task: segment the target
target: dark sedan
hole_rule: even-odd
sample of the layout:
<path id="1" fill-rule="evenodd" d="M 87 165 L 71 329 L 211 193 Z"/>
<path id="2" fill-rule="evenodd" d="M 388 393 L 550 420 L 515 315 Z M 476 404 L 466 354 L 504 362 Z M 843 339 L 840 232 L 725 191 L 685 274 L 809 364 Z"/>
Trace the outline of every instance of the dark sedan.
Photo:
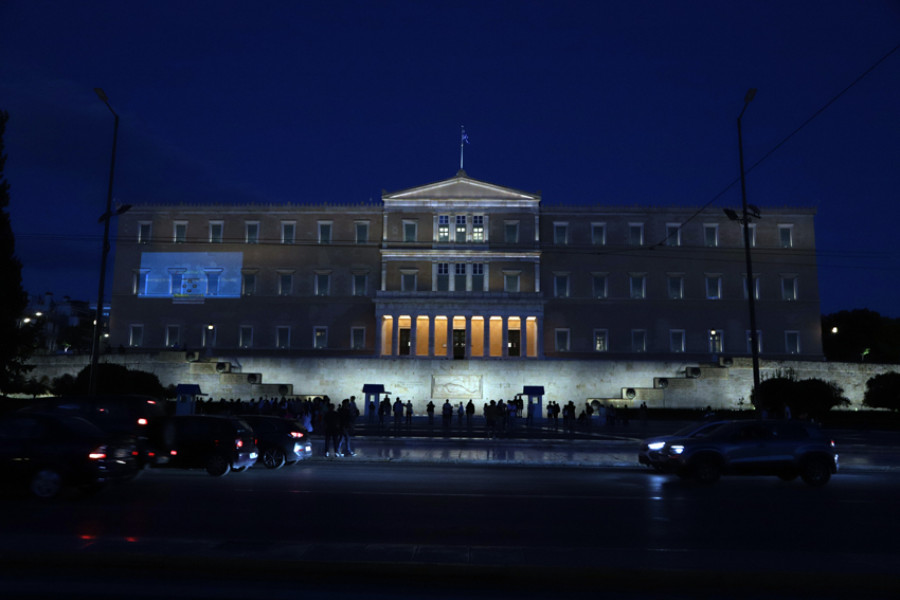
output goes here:
<path id="1" fill-rule="evenodd" d="M 86 490 L 96 490 L 109 482 L 133 478 L 138 472 L 137 447 L 132 436 L 115 436 L 107 433 L 83 418 L 70 416 L 19 412 L 0 418 L 0 469 L 3 479 L 25 487 L 35 496 L 41 498 L 55 498 L 66 486 L 76 486 Z"/>
<path id="2" fill-rule="evenodd" d="M 312 448 L 309 434 L 298 421 L 274 416 L 254 415 L 246 415 L 239 417 L 252 427 L 257 439 L 260 455 L 260 459 L 264 466 L 271 469 L 277 469 L 288 463 L 293 464 L 312 455 Z"/>

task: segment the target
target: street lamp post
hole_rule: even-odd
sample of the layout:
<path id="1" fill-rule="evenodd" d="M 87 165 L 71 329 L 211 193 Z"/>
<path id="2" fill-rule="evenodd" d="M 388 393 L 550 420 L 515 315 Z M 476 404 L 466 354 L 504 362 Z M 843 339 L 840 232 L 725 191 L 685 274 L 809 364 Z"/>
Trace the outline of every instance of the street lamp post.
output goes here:
<path id="1" fill-rule="evenodd" d="M 752 88 L 745 94 L 744 105 L 737 119 L 737 125 L 739 149 L 740 175 L 742 202 L 742 218 L 747 276 L 747 286 L 749 309 L 751 350 L 753 373 L 753 390 L 756 395 L 760 382 L 758 336 L 756 323 L 755 294 L 751 256 L 750 229 L 746 192 L 741 120 L 746 109 L 755 96 L 757 90 Z"/>
<path id="2" fill-rule="evenodd" d="M 111 218 L 126 211 L 130 207 L 126 205 L 121 207 L 114 212 L 112 208 L 112 200 L 118 129 L 119 125 L 119 117 L 109 104 L 108 98 L 102 88 L 94 88 L 95 93 L 114 116 L 114 128 L 108 188 L 105 213 L 97 220 L 104 223 L 104 233 L 100 267 L 100 275 L 94 325 L 91 355 L 89 383 L 89 394 L 96 394 L 101 332 L 102 328 L 103 304 L 105 289 L 106 268 L 107 260 L 110 249 L 109 235 Z"/>

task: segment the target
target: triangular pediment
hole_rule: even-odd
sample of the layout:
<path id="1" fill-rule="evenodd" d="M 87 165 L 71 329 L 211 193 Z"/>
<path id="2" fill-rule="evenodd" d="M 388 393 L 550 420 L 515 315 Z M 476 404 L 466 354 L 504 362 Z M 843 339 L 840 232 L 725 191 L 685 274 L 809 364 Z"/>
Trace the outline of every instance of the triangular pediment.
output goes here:
<path id="1" fill-rule="evenodd" d="M 416 201 L 491 201 L 536 202 L 540 201 L 540 194 L 532 194 L 471 178 L 462 169 L 452 178 L 391 193 L 384 192 L 382 199 L 386 202 L 397 201 L 401 202 Z"/>

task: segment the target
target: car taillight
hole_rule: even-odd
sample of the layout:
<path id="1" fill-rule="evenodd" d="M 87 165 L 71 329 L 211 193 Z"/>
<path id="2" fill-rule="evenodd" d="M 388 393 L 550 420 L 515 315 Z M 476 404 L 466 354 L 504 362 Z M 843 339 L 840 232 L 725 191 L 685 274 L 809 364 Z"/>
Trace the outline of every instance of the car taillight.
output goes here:
<path id="1" fill-rule="evenodd" d="M 145 418 L 139 418 L 137 421 L 138 425 L 142 426 L 146 426 L 148 423 L 147 419 Z"/>
<path id="2" fill-rule="evenodd" d="M 107 458 L 106 450 L 106 446 L 101 446 L 91 451 L 88 456 L 92 460 L 99 460 Z"/>
<path id="3" fill-rule="evenodd" d="M 304 437 L 304 434 L 301 432 L 295 431 L 291 431 L 290 433 L 291 437 L 296 438 L 300 438 Z"/>
<path id="4" fill-rule="evenodd" d="M 171 456 L 176 456 L 177 454 L 177 450 L 171 450 L 170 453 Z"/>
<path id="5" fill-rule="evenodd" d="M 236 439 L 235 442 L 235 446 L 238 450 L 239 449 L 243 447 L 243 441 L 240 439 Z"/>

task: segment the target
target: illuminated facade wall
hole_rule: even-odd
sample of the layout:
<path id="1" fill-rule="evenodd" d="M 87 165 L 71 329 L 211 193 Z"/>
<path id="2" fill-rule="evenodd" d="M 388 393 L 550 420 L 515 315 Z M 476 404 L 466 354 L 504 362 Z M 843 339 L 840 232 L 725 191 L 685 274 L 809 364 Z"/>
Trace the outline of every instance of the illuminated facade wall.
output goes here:
<path id="1" fill-rule="evenodd" d="M 618 360 L 700 360 L 715 362 L 724 357 L 750 356 L 746 272 L 741 227 L 718 209 L 543 205 L 541 196 L 476 180 L 462 172 L 447 180 L 383 195 L 381 202 L 366 205 L 136 206 L 119 218 L 109 343 L 112 347 L 197 350 L 209 355 L 358 357 L 412 359 L 534 361 L 545 357 Z M 821 352 L 813 218 L 810 209 L 766 209 L 753 226 L 754 289 L 762 357 L 773 359 L 819 359 Z"/>

